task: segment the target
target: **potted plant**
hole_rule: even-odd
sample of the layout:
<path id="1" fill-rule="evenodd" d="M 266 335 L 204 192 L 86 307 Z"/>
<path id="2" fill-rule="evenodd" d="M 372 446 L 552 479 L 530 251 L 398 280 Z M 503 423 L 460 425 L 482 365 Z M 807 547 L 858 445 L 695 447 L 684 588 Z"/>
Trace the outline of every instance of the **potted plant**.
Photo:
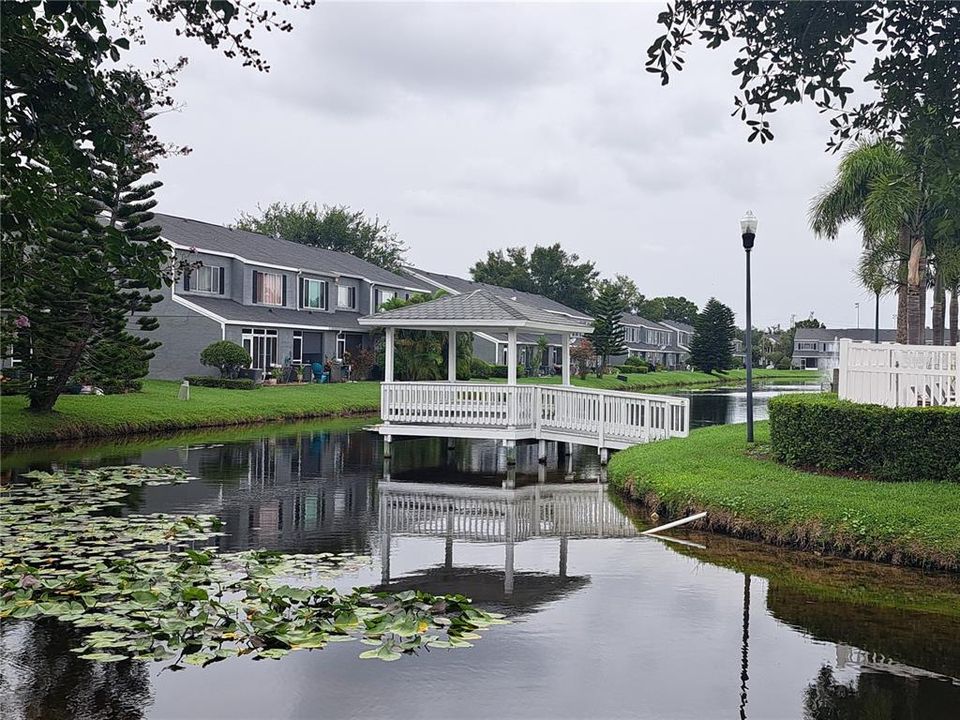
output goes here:
<path id="1" fill-rule="evenodd" d="M 304 365 L 295 365 L 294 368 L 295 376 L 298 383 L 302 383 L 304 376 Z"/>
<path id="2" fill-rule="evenodd" d="M 264 385 L 276 385 L 279 381 L 282 376 L 282 368 L 278 366 L 273 366 L 270 370 L 268 376 L 264 381 Z"/>

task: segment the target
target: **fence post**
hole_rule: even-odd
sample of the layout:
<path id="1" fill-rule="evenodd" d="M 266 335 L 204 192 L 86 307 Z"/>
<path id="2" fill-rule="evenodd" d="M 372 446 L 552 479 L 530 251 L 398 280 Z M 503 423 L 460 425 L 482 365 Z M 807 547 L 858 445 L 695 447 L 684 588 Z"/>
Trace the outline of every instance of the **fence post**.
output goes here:
<path id="1" fill-rule="evenodd" d="M 956 406 L 960 406 L 960 342 L 958 342 L 956 347 L 955 368 L 954 392 L 953 399 L 953 404 Z"/>
<path id="2" fill-rule="evenodd" d="M 839 364 L 838 391 L 838 397 L 845 400 L 849 385 L 848 372 L 849 367 L 850 339 L 845 338 L 840 340 Z"/>

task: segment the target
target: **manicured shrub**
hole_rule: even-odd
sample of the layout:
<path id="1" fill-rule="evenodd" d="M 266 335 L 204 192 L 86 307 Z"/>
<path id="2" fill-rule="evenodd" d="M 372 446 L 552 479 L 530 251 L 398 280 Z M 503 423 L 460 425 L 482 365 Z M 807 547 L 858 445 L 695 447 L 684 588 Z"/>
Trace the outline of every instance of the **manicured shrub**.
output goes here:
<path id="1" fill-rule="evenodd" d="M 641 366 L 646 367 L 647 363 L 643 359 L 643 358 L 637 355 L 629 356 L 624 360 L 624 366 Z"/>
<path id="2" fill-rule="evenodd" d="M 470 373 L 473 378 L 484 379 L 491 377 L 491 365 L 479 358 L 473 357 L 470 360 Z"/>
<path id="3" fill-rule="evenodd" d="M 250 365 L 252 360 L 248 352 L 242 347 L 230 341 L 223 340 L 212 343 L 203 350 L 200 355 L 200 360 L 203 365 L 218 368 L 221 378 L 234 378 L 239 370 Z"/>
<path id="4" fill-rule="evenodd" d="M 211 387 L 225 389 L 248 390 L 257 389 L 258 385 L 251 379 L 217 378 L 202 376 L 186 376 L 184 379 L 194 386 Z"/>
<path id="5" fill-rule="evenodd" d="M 496 378 L 508 378 L 508 365 L 490 365 L 489 377 Z"/>
<path id="6" fill-rule="evenodd" d="M 834 395 L 784 395 L 770 401 L 771 448 L 776 459 L 789 465 L 835 472 L 853 472 L 888 481 L 915 481 L 919 480 L 960 482 L 960 407 L 894 408 L 841 401 Z"/>

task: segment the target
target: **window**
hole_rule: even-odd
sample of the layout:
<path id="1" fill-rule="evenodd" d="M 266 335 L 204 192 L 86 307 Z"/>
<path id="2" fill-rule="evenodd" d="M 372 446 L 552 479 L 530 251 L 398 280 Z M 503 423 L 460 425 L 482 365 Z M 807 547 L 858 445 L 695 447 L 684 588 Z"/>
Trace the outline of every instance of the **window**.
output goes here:
<path id="1" fill-rule="evenodd" d="M 338 307 L 344 309 L 356 309 L 356 287 L 342 285 L 338 287 Z"/>
<path id="2" fill-rule="evenodd" d="M 553 365 L 562 365 L 562 347 L 554 347 L 553 350 Z"/>
<path id="3" fill-rule="evenodd" d="M 315 309 L 326 310 L 328 306 L 327 300 L 328 288 L 328 281 L 315 279 L 304 278 L 301 280 L 300 299 L 300 307 L 306 309 Z"/>
<path id="4" fill-rule="evenodd" d="M 379 289 L 375 291 L 375 308 L 379 309 L 381 305 L 397 297 L 396 291 L 390 290 L 381 290 Z"/>
<path id="5" fill-rule="evenodd" d="M 346 339 L 342 334 L 338 336 L 336 342 L 336 360 L 342 360 L 346 349 Z"/>
<path id="6" fill-rule="evenodd" d="M 269 330 L 262 328 L 242 328 L 242 344 L 244 348 L 252 357 L 252 363 L 251 367 L 262 370 L 268 370 L 277 363 L 277 330 Z"/>
<path id="7" fill-rule="evenodd" d="M 293 331 L 293 335 L 292 354 L 291 361 L 295 363 L 302 363 L 303 335 L 302 331 Z"/>
<path id="8" fill-rule="evenodd" d="M 203 265 L 190 272 L 184 279 L 185 290 L 193 290 L 199 292 L 223 294 L 223 268 L 219 266 L 211 266 Z"/>
<path id="9" fill-rule="evenodd" d="M 286 304 L 286 275 L 253 271 L 253 303 L 282 306 Z"/>
<path id="10" fill-rule="evenodd" d="M 819 343 L 814 341 L 797 341 L 797 349 L 800 350 L 815 351 L 819 351 Z"/>

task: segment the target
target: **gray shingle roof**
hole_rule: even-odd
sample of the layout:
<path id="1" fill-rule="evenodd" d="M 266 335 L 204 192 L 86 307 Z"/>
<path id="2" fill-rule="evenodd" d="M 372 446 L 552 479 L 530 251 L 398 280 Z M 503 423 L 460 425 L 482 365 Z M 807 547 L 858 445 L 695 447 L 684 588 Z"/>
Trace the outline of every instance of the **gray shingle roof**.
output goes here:
<path id="1" fill-rule="evenodd" d="M 313 247 L 242 230 L 237 230 L 206 222 L 157 213 L 154 220 L 162 229 L 162 237 L 179 245 L 205 250 L 235 254 L 253 263 L 268 263 L 323 272 L 331 272 L 363 278 L 382 285 L 428 291 L 429 287 L 421 281 L 391 272 L 347 253 Z"/>
<path id="2" fill-rule="evenodd" d="M 872 341 L 874 337 L 874 329 L 870 328 L 797 328 L 794 338 L 795 341 L 802 340 L 831 341 L 837 338 L 865 341 Z M 880 342 L 894 342 L 896 337 L 896 330 L 886 329 L 880 329 Z"/>
<path id="3" fill-rule="evenodd" d="M 268 307 L 261 305 L 245 305 L 226 298 L 190 295 L 183 298 L 233 323 L 247 323 L 261 325 L 281 324 L 299 326 L 305 329 L 314 328 L 333 328 L 366 332 L 358 324 L 359 314 L 340 311 L 334 313 L 309 311 L 286 308 Z"/>
<path id="4" fill-rule="evenodd" d="M 513 298 L 518 302 L 552 312 L 566 314 L 574 317 L 589 318 L 588 314 L 541 295 L 484 283 L 475 282 L 460 277 L 430 272 L 421 269 L 411 268 L 411 272 L 418 274 L 440 286 L 447 288 L 455 293 L 464 294 L 479 290 L 485 290 L 502 297 Z"/>
<path id="5" fill-rule="evenodd" d="M 658 322 L 649 320 L 638 315 L 630 313 L 624 313 L 622 317 L 622 324 L 627 325 L 640 325 L 655 329 L 671 332 L 675 329 Z"/>
<path id="6" fill-rule="evenodd" d="M 665 325 L 669 327 L 674 328 L 686 333 L 694 333 L 695 329 L 694 327 L 688 324 L 682 322 L 671 320 L 666 320 L 659 324 Z"/>
<path id="7" fill-rule="evenodd" d="M 422 325 L 433 323 L 437 326 L 444 326 L 453 323 L 464 325 L 474 322 L 476 327 L 500 327 L 555 328 L 559 326 L 568 326 L 572 329 L 587 331 L 592 327 L 588 321 L 570 318 L 506 298 L 487 290 L 483 289 L 460 295 L 446 295 L 437 299 L 363 317 L 363 325 L 376 326 L 381 323 L 396 324 L 406 321 Z"/>

